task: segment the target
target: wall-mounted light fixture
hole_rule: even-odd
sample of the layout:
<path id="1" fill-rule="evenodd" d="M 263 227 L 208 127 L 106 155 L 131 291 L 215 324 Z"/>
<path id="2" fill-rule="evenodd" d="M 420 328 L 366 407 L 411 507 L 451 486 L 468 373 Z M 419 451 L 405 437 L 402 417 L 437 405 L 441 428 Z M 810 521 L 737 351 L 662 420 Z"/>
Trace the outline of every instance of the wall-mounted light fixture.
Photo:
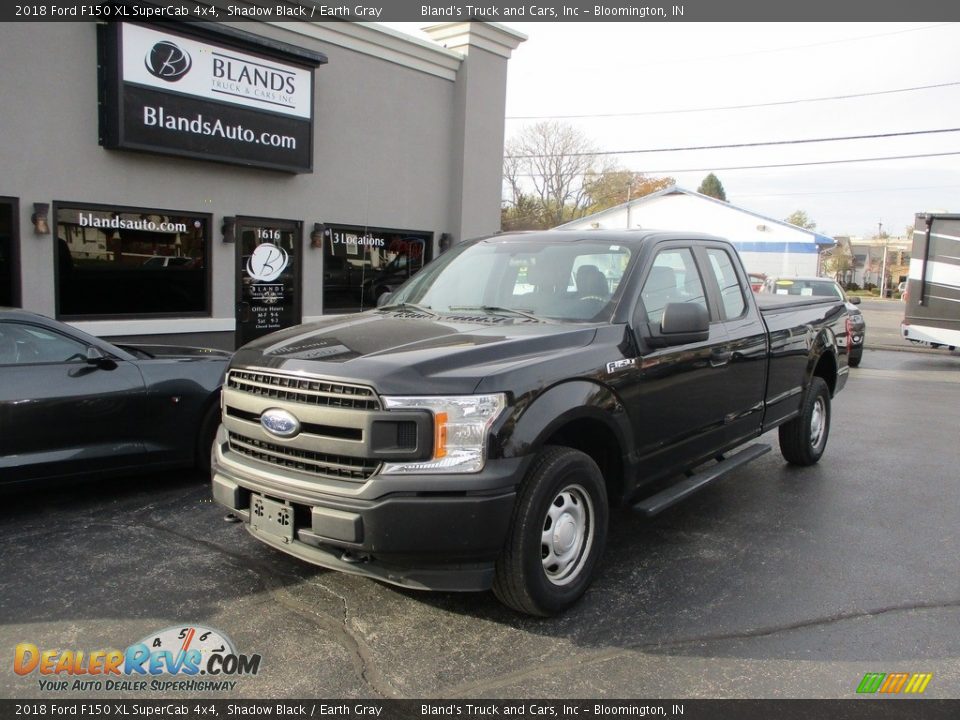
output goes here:
<path id="1" fill-rule="evenodd" d="M 222 228 L 221 226 L 222 240 L 225 243 L 235 243 L 236 217 L 230 216 L 225 216 L 222 220 Z"/>
<path id="2" fill-rule="evenodd" d="M 40 235 L 46 235 L 50 234 L 49 217 L 49 203 L 34 203 L 33 208 L 34 212 L 31 216 L 31 221 L 34 227 L 35 234 Z"/>
<path id="3" fill-rule="evenodd" d="M 451 247 L 453 239 L 451 233 L 441 233 L 439 240 L 439 252 L 442 253 L 449 249 Z"/>
<path id="4" fill-rule="evenodd" d="M 326 226 L 322 223 L 319 222 L 314 224 L 312 233 L 310 233 L 311 247 L 315 248 L 322 249 L 325 235 L 326 237 L 327 230 Z"/>

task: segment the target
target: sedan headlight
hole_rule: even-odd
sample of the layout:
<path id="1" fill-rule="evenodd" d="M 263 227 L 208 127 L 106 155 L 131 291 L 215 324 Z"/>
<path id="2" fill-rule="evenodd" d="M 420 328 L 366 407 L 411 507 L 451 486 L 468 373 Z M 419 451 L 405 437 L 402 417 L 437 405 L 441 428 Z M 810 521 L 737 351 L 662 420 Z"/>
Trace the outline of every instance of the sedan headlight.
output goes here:
<path id="1" fill-rule="evenodd" d="M 429 460 L 385 463 L 381 473 L 386 474 L 425 473 L 475 473 L 483 469 L 486 457 L 487 439 L 491 426 L 506 406 L 505 394 L 488 394 L 465 396 L 382 397 L 387 409 L 419 409 L 431 411 L 434 419 L 433 455 Z"/>

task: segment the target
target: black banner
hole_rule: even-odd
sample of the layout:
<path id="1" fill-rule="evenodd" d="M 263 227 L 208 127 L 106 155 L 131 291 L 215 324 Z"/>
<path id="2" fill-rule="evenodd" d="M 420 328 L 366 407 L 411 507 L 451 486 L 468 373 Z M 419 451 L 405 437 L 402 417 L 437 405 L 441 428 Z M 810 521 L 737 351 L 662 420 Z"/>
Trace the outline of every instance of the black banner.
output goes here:
<path id="1" fill-rule="evenodd" d="M 424 2 L 420 0 L 393 0 L 389 2 L 303 3 L 280 0 L 209 0 L 204 3 L 188 0 L 173 3 L 151 2 L 144 0 L 47 0 L 35 3 L 4 4 L 0 9 L 0 20 L 49 21 L 156 20 L 171 21 L 306 21 L 311 22 L 348 21 L 426 21 L 441 22 L 475 20 L 498 22 L 541 21 L 587 22 L 594 21 L 640 22 L 769 21 L 809 22 L 814 21 L 843 22 L 872 21 L 928 22 L 960 20 L 960 4 L 934 0 L 848 0 L 840 4 L 833 0 L 808 0 L 802 3 L 775 3 L 768 0 L 683 0 L 663 2 L 628 2 L 561 0 L 531 3 L 520 0 L 495 0 L 491 2 Z"/>
<path id="2" fill-rule="evenodd" d="M 335 699 L 315 700 L 112 700 L 108 699 L 0 701 L 0 717 L 136 717 L 198 719 L 241 717 L 302 718 L 338 718 L 386 720 L 405 718 L 455 718 L 459 719 L 517 717 L 528 719 L 615 718 L 661 718 L 689 720 L 770 720 L 813 720 L 823 718 L 834 720 L 893 720 L 897 719 L 952 720 L 960 715 L 960 700 L 885 700 L 863 699 L 837 700 L 581 700 L 339 700 Z"/>

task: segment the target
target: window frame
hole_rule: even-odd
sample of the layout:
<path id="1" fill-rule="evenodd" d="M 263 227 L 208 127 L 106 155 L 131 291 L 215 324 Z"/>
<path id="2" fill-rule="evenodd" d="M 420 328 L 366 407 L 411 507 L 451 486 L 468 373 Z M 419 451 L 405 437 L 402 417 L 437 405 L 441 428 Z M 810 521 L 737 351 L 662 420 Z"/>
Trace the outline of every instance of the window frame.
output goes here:
<path id="1" fill-rule="evenodd" d="M 212 318 L 214 236 L 216 232 L 213 221 L 213 214 L 188 210 L 84 202 L 80 201 L 54 200 L 51 206 L 50 222 L 53 247 L 53 279 L 55 319 L 72 322 L 103 320 L 145 320 L 175 318 Z M 112 211 L 123 213 L 181 215 L 203 220 L 207 223 L 207 236 L 204 240 L 205 252 L 204 282 L 205 286 L 204 309 L 196 311 L 147 313 L 70 314 L 61 312 L 61 288 L 57 238 L 58 226 L 58 214 L 61 209 L 90 210 L 95 212 Z"/>
<path id="2" fill-rule="evenodd" d="M 686 250 L 690 253 L 704 293 L 704 300 L 711 324 L 722 321 L 716 306 L 717 300 L 714 288 L 704 276 L 701 259 L 698 258 L 699 241 L 692 241 L 674 240 L 654 246 L 646 263 L 637 286 L 635 304 L 631 314 L 634 327 L 644 326 L 652 333 L 650 316 L 642 297 L 644 288 L 658 256 L 663 252 L 674 250 Z"/>
<path id="3" fill-rule="evenodd" d="M 92 345 L 71 335 L 49 327 L 32 323 L 9 319 L 0 319 L 0 326 L 15 326 L 28 333 L 32 329 L 54 335 L 81 346 L 85 354 Z M 34 362 L 0 363 L 0 367 L 30 367 L 62 365 L 86 365 L 86 359 L 78 360 L 69 360 L 58 360 Z"/>
<path id="4" fill-rule="evenodd" d="M 720 321 L 733 321 L 745 318 L 748 314 L 750 307 L 748 300 L 744 293 L 744 285 L 745 279 L 749 283 L 749 278 L 742 275 L 741 263 L 736 262 L 731 252 L 732 248 L 717 244 L 704 244 L 697 247 L 697 255 L 702 255 L 702 258 L 697 258 L 710 270 L 709 276 L 713 281 L 708 292 L 716 292 L 715 299 Z M 727 256 L 738 282 L 743 309 L 739 315 L 732 317 L 727 316 L 726 306 L 723 301 L 723 291 L 718 278 L 716 278 L 709 255 L 710 251 L 724 252 Z"/>

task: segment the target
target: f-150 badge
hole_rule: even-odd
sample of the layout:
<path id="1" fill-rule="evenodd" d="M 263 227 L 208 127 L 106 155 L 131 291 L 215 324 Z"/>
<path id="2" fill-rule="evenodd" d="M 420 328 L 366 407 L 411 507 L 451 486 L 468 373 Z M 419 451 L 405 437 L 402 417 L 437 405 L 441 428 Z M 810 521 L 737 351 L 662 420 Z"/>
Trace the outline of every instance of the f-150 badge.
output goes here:
<path id="1" fill-rule="evenodd" d="M 608 375 L 620 370 L 634 365 L 634 359 L 625 359 L 607 363 L 606 368 Z"/>

